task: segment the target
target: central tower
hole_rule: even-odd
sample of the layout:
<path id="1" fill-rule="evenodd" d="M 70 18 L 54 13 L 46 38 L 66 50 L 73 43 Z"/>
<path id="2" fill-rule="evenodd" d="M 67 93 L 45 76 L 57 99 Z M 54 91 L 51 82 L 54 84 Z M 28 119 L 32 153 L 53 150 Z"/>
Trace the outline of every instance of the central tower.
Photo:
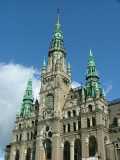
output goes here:
<path id="1" fill-rule="evenodd" d="M 55 25 L 55 28 L 53 33 L 52 38 L 50 45 L 48 55 L 48 59 L 46 64 L 45 57 L 44 60 L 41 73 L 41 83 L 40 98 L 41 106 L 43 109 L 43 115 L 45 119 L 45 116 L 60 116 L 62 111 L 65 99 L 65 97 L 69 90 L 71 82 L 71 71 L 70 64 L 67 64 L 66 55 L 66 51 L 64 47 L 64 37 L 63 33 L 61 29 L 60 18 L 59 14 L 57 17 L 57 21 Z"/>

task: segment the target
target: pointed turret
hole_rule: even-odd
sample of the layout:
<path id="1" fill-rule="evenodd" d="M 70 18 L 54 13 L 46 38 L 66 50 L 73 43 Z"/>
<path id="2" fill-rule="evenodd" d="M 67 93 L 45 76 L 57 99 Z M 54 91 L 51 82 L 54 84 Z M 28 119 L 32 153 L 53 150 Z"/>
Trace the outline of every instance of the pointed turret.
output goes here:
<path id="1" fill-rule="evenodd" d="M 71 80 L 71 67 L 70 63 L 68 63 L 67 68 L 67 73 Z"/>
<path id="2" fill-rule="evenodd" d="M 64 37 L 62 30 L 61 31 L 60 17 L 59 13 L 56 14 L 58 14 L 57 19 L 57 23 L 56 21 L 55 28 L 53 33 L 52 40 L 50 46 L 49 52 L 53 51 L 54 50 L 59 50 L 64 51 L 64 39 L 63 41 Z"/>
<path id="3" fill-rule="evenodd" d="M 96 96 L 96 98 L 103 97 L 103 90 L 101 86 L 100 82 L 99 78 L 100 79 L 96 68 L 95 59 L 94 59 L 92 51 L 90 50 L 88 61 L 88 64 L 86 78 L 86 92 L 87 96 L 86 94 L 87 97 L 91 97 L 95 98 Z"/>
<path id="4" fill-rule="evenodd" d="M 32 85 L 32 81 L 33 80 L 29 79 L 27 85 L 27 87 L 24 94 L 23 99 L 23 100 L 20 113 L 20 117 L 30 117 L 31 116 L 33 101 L 33 96 Z"/>
<path id="5" fill-rule="evenodd" d="M 90 50 L 88 61 L 87 73 L 86 78 L 87 79 L 91 77 L 95 77 L 99 79 L 98 73 L 97 73 L 95 61 L 93 55 L 92 51 Z"/>
<path id="6" fill-rule="evenodd" d="M 45 57 L 44 57 L 42 69 L 42 74 L 45 74 L 46 72 L 46 64 Z"/>

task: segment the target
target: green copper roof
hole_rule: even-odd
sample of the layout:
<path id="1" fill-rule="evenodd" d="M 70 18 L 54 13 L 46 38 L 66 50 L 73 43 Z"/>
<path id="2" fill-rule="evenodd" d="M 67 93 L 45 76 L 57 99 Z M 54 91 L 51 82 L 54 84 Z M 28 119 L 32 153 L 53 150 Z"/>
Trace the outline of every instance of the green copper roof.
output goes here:
<path id="1" fill-rule="evenodd" d="M 20 117 L 30 117 L 31 115 L 32 110 L 33 98 L 32 83 L 32 79 L 29 79 L 27 85 L 23 98 L 23 100 L 20 112 Z"/>
<path id="2" fill-rule="evenodd" d="M 87 71 L 86 80 L 86 96 L 89 97 L 96 97 L 100 96 L 98 97 L 103 97 L 103 90 L 101 86 L 100 82 L 99 78 L 100 79 L 97 72 L 95 61 L 95 59 L 94 59 L 92 51 L 90 50 L 88 61 Z"/>
<path id="3" fill-rule="evenodd" d="M 98 76 L 98 75 L 95 62 L 92 51 L 90 50 L 88 61 L 87 73 L 86 78 L 93 76 L 99 77 Z"/>
<path id="4" fill-rule="evenodd" d="M 63 33 L 61 29 L 60 19 L 60 15 L 58 13 L 57 19 L 57 23 L 56 21 L 55 28 L 53 34 L 51 43 L 50 48 L 51 49 L 64 49 L 64 40 L 63 42 L 64 37 Z"/>
<path id="5" fill-rule="evenodd" d="M 29 79 L 27 85 L 27 86 L 23 99 L 23 101 L 28 100 L 33 100 L 33 96 L 32 87 L 32 79 Z"/>

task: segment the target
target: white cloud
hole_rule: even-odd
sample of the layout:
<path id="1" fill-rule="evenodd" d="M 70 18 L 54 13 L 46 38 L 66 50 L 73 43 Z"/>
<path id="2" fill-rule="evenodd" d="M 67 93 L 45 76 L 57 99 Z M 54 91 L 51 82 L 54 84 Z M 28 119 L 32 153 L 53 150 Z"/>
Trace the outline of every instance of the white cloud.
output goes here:
<path id="1" fill-rule="evenodd" d="M 37 70 L 36 70 L 31 67 L 26 67 L 22 65 L 10 63 L 8 64 L 0 63 L 0 115 L 0 151 L 2 152 L 4 149 L 6 144 L 10 142 L 10 141 L 12 130 L 14 126 L 15 117 L 17 112 L 18 111 L 20 110 L 20 106 L 26 85 L 27 81 L 31 76 L 31 75 L 36 73 L 38 74 Z M 36 99 L 40 86 L 40 82 L 34 76 L 33 79 L 33 85 L 35 97 Z"/>
<path id="2" fill-rule="evenodd" d="M 75 81 L 73 81 L 71 85 L 71 86 L 73 89 L 81 86 L 81 84 Z"/>
<path id="3" fill-rule="evenodd" d="M 106 89 L 105 91 L 105 95 L 108 95 L 111 91 L 113 87 L 112 84 L 109 84 Z"/>

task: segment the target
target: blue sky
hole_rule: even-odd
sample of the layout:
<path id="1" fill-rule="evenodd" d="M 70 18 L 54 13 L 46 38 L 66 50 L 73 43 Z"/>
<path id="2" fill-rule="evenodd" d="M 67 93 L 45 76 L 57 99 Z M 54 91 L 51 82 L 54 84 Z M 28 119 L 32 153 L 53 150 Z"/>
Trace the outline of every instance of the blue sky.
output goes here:
<path id="1" fill-rule="evenodd" d="M 61 19 L 62 27 L 64 32 L 65 46 L 67 50 L 68 58 L 72 66 L 73 80 L 80 82 L 84 82 L 85 75 L 89 49 L 92 49 L 95 56 L 96 61 L 98 70 L 101 76 L 101 80 L 105 89 L 113 86 L 108 95 L 108 98 L 111 99 L 120 97 L 119 89 L 120 75 L 119 77 L 120 59 L 120 4 L 119 0 L 69 0 L 71 1 L 63 0 L 19 0 L 1 0 L 0 3 L 0 63 L 7 63 L 11 62 L 24 65 L 28 67 L 33 65 L 35 67 L 39 69 L 41 67 L 44 55 L 47 56 L 49 44 L 50 42 L 56 18 L 56 11 L 59 6 L 61 13 Z"/>
<path id="2" fill-rule="evenodd" d="M 61 14 L 61 20 L 64 36 L 65 46 L 67 50 L 68 58 L 72 66 L 72 70 L 73 80 L 84 83 L 89 50 L 92 49 L 96 60 L 98 70 L 101 77 L 101 81 L 107 93 L 107 96 L 109 100 L 120 97 L 119 88 L 120 78 L 119 74 L 120 62 L 120 0 L 51 0 L 0 0 L 0 92 L 0 106 L 2 111 L 2 115 L 0 118 L 0 159 L 5 146 L 9 141 L 11 132 L 13 125 L 15 114 L 20 107 L 20 98 L 22 97 L 25 86 L 26 78 L 31 72 L 31 65 L 40 70 L 44 56 L 47 56 L 49 46 L 57 15 L 56 12 L 57 8 L 60 8 Z M 34 82 L 34 86 L 38 86 L 39 82 L 35 78 Z M 9 122 L 5 119 L 9 118 Z"/>

